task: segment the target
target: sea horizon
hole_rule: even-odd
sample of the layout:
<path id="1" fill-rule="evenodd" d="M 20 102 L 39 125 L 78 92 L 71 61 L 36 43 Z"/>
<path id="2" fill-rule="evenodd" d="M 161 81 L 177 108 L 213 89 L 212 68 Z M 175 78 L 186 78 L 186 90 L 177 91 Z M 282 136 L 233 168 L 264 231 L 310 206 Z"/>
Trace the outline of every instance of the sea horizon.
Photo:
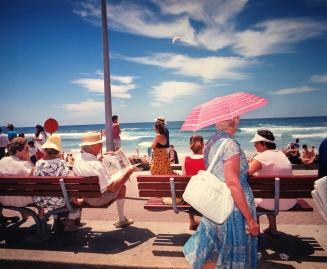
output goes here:
<path id="1" fill-rule="evenodd" d="M 306 144 L 310 147 L 314 145 L 317 150 L 321 142 L 327 135 L 327 116 L 315 116 L 311 117 L 289 117 L 267 118 L 241 118 L 239 129 L 234 138 L 240 143 L 247 156 L 255 155 L 255 147 L 249 142 L 258 129 L 263 128 L 271 130 L 275 134 L 277 149 L 285 148 L 289 143 L 294 142 L 296 138 L 300 138 L 300 145 Z M 129 155 L 134 155 L 138 152 L 142 155 L 147 155 L 147 149 L 139 145 L 144 142 L 152 142 L 154 137 L 153 122 L 132 122 L 130 123 L 120 123 L 122 131 L 121 137 L 122 143 L 122 149 Z M 89 131 L 100 131 L 105 129 L 105 124 L 85 124 L 81 125 L 60 125 L 57 132 L 62 138 L 64 152 L 79 152 L 80 139 L 83 133 Z M 167 118 L 167 126 L 170 132 L 170 143 L 173 144 L 178 153 L 182 155 L 186 155 L 190 153 L 188 142 L 190 136 L 194 133 L 189 131 L 184 132 L 180 131 L 183 121 L 170 121 Z M 33 137 L 35 130 L 34 126 L 30 127 L 15 127 L 17 133 L 24 133 L 27 138 Z M 202 135 L 206 140 L 215 133 L 215 126 L 212 125 L 195 133 Z M 8 131 L 3 128 L 4 134 Z"/>

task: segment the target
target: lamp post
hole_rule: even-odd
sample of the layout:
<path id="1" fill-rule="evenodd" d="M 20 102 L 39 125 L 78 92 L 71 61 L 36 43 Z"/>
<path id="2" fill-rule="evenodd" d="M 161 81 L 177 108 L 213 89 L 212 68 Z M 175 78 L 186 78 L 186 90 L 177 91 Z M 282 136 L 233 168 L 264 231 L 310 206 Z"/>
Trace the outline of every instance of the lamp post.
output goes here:
<path id="1" fill-rule="evenodd" d="M 106 9 L 107 1 L 105 0 L 101 0 L 102 25 L 103 50 L 103 54 L 104 76 L 104 88 L 105 110 L 105 116 L 106 138 L 106 151 L 110 151 L 113 150 L 113 142 L 112 121 L 112 113 L 111 90 L 110 73 L 109 58 L 109 45 L 108 38 L 109 40 L 107 25 L 107 13 Z"/>

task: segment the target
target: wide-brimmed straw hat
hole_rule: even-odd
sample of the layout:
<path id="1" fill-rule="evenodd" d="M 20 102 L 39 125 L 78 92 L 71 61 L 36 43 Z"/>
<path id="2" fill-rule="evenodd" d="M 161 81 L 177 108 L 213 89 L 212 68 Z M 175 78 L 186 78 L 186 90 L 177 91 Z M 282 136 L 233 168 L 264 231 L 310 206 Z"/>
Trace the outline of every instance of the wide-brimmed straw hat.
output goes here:
<path id="1" fill-rule="evenodd" d="M 88 146 L 93 145 L 100 144 L 104 142 L 105 141 L 101 139 L 101 133 L 99 132 L 87 132 L 83 134 L 81 138 L 82 143 L 80 144 L 81 148 L 83 146 Z"/>
<path id="2" fill-rule="evenodd" d="M 41 147 L 43 149 L 54 149 L 58 151 L 62 151 L 61 138 L 59 135 L 55 134 L 51 135 L 50 135 L 47 140 Z"/>
<path id="3" fill-rule="evenodd" d="M 275 142 L 264 137 L 259 135 L 259 134 L 256 133 L 254 137 L 250 140 L 251 143 L 260 142 L 262 142 L 275 143 Z"/>

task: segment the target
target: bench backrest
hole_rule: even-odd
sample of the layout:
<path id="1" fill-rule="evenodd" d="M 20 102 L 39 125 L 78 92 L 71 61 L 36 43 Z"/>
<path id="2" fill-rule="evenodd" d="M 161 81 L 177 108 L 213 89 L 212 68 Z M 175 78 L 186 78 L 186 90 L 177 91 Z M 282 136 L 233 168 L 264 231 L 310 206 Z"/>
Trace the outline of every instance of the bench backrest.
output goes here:
<path id="1" fill-rule="evenodd" d="M 311 198 L 311 192 L 314 188 L 314 181 L 317 180 L 317 176 L 310 175 L 306 176 L 299 175 L 297 176 L 286 176 L 264 177 L 249 177 L 248 180 L 250 186 L 253 192 L 255 198 L 275 198 L 275 177 L 279 178 L 280 191 L 279 196 L 281 198 Z M 191 177 L 182 175 L 163 175 L 165 176 L 157 175 L 156 176 L 150 175 L 138 175 L 137 178 L 139 193 L 139 197 L 167 197 L 171 196 L 170 178 L 174 178 L 176 193 L 176 197 L 181 197 L 185 189 L 187 184 Z"/>
<path id="2" fill-rule="evenodd" d="M 69 197 L 79 197 L 92 198 L 99 197 L 101 194 L 97 176 L 88 177 L 74 176 L 62 176 L 58 177 L 50 176 L 4 176 L 0 176 L 0 196 L 40 196 L 63 197 L 63 195 L 59 180 L 63 178 L 65 185 Z"/>

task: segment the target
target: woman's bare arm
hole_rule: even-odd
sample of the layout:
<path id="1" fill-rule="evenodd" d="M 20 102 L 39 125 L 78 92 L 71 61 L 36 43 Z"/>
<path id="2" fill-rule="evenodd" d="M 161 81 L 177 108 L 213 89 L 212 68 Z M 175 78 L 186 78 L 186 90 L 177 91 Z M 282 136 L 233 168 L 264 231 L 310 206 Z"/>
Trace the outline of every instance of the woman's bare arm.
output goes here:
<path id="1" fill-rule="evenodd" d="M 230 188 L 233 199 L 236 205 L 239 209 L 243 215 L 247 223 L 249 234 L 256 237 L 259 233 L 259 226 L 253 217 L 249 208 L 242 188 L 239 180 L 240 172 L 240 155 L 238 154 L 233 156 L 224 162 L 224 174 L 226 181 L 227 186 Z"/>
<path id="2" fill-rule="evenodd" d="M 256 160 L 252 160 L 249 164 L 248 174 L 251 175 L 252 175 L 256 172 L 262 169 L 262 166 L 260 162 Z"/>

